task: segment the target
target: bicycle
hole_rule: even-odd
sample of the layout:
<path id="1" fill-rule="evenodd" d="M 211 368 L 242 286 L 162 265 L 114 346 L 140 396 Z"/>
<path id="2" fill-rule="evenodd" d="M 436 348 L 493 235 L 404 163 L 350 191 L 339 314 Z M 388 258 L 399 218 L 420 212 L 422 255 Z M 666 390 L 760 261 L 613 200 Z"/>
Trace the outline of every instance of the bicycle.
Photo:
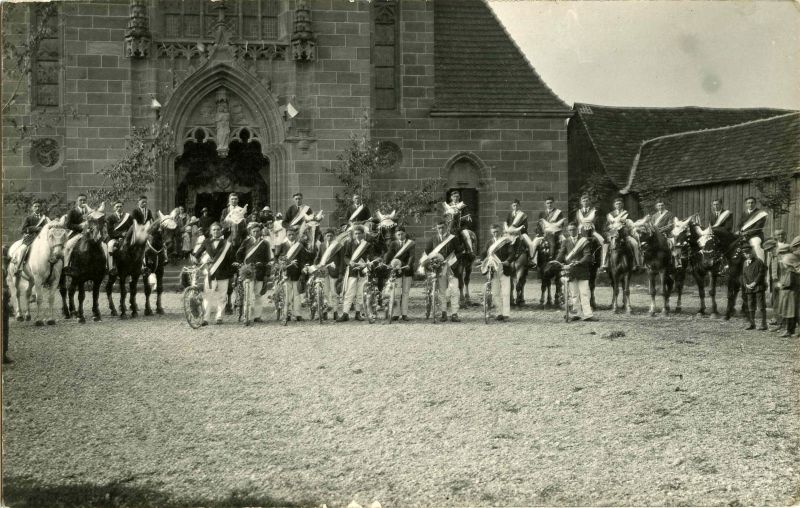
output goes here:
<path id="1" fill-rule="evenodd" d="M 442 256 L 438 254 L 425 260 L 423 264 L 426 276 L 425 294 L 426 298 L 426 320 L 432 317 L 434 325 L 440 319 L 439 296 L 440 289 L 438 283 L 440 276 L 440 271 L 448 268 L 444 266 L 444 260 Z"/>
<path id="2" fill-rule="evenodd" d="M 282 257 L 274 264 L 272 275 L 275 282 L 273 290 L 273 301 L 276 311 L 276 320 L 281 322 L 283 326 L 287 326 L 289 319 L 289 305 L 286 296 L 286 283 L 288 279 L 286 272 L 286 260 Z"/>
<path id="3" fill-rule="evenodd" d="M 326 304 L 324 296 L 323 282 L 326 274 L 323 267 L 313 266 L 308 267 L 309 278 L 308 276 L 306 291 L 308 300 L 310 303 L 310 316 L 312 321 L 316 316 L 320 324 L 323 322 L 326 309 Z"/>
<path id="4" fill-rule="evenodd" d="M 398 276 L 401 276 L 403 268 L 408 268 L 401 266 L 401 262 L 399 259 L 395 259 L 390 262 L 390 265 L 382 265 L 389 269 L 389 275 L 384 287 L 384 295 L 387 297 L 388 303 L 385 309 L 385 318 L 387 323 L 391 323 L 393 319 L 393 312 L 395 301 L 395 291 L 396 289 Z"/>
<path id="5" fill-rule="evenodd" d="M 486 281 L 484 285 L 483 298 L 483 307 L 484 323 L 488 325 L 490 318 L 490 310 L 492 306 L 492 286 L 496 271 L 494 264 L 486 262 L 488 263 L 481 265 L 481 271 L 486 274 Z"/>
<path id="6" fill-rule="evenodd" d="M 184 290 L 182 297 L 185 318 L 192 329 L 196 329 L 202 326 L 204 320 L 205 310 L 205 305 L 203 291 L 198 282 L 198 276 L 205 270 L 206 262 L 195 266 L 183 267 L 181 271 L 182 279 L 185 273 L 189 278 L 189 284 Z"/>
<path id="7" fill-rule="evenodd" d="M 234 276 L 234 282 L 233 303 L 239 322 L 244 321 L 245 326 L 250 326 L 252 320 L 253 294 L 253 290 L 255 275 L 255 266 L 252 264 L 242 264 L 237 272 Z"/>
<path id="8" fill-rule="evenodd" d="M 560 263 L 559 261 L 553 260 L 548 263 L 549 266 L 551 264 L 560 268 L 560 277 L 563 289 L 562 292 L 564 316 L 565 322 L 570 322 L 572 318 L 571 316 L 570 301 L 571 300 L 569 283 L 570 279 L 570 274 L 571 264 Z"/>
<path id="9" fill-rule="evenodd" d="M 364 285 L 363 298 L 363 311 L 366 315 L 370 324 L 374 324 L 376 318 L 376 314 L 374 310 L 374 303 L 378 295 L 378 290 L 374 275 L 375 262 L 368 262 L 364 264 L 363 268 L 359 268 L 362 270 L 362 276 L 366 276 L 366 280 Z"/>

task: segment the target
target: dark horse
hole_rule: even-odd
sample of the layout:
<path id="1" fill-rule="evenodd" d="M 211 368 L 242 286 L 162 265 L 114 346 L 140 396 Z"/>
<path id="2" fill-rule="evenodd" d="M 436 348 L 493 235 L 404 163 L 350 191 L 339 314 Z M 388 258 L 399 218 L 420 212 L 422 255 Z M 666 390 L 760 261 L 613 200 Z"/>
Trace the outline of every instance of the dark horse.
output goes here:
<path id="1" fill-rule="evenodd" d="M 669 301 L 674 284 L 674 268 L 672 254 L 666 236 L 648 222 L 649 218 L 647 216 L 634 224 L 639 236 L 643 262 L 647 270 L 649 278 L 649 292 L 651 300 L 649 311 L 650 316 L 655 316 L 655 299 L 657 292 L 657 284 L 656 277 L 660 275 L 664 302 L 662 314 L 666 315 L 670 312 Z"/>
<path id="2" fill-rule="evenodd" d="M 106 226 L 104 214 L 98 217 L 90 213 L 81 237 L 74 246 L 71 254 L 69 269 L 62 273 L 59 285 L 59 289 L 62 299 L 62 310 L 66 318 L 77 317 L 79 323 L 85 323 L 85 319 L 83 307 L 85 296 L 85 282 L 92 282 L 92 313 L 94 321 L 100 321 L 99 298 L 100 287 L 106 273 L 106 258 L 102 244 Z M 74 302 L 74 296 L 77 289 L 78 293 L 78 305 L 76 310 Z M 67 288 L 67 278 L 70 280 Z M 67 304 L 67 290 L 69 295 Z"/>
<path id="3" fill-rule="evenodd" d="M 149 281 L 151 274 L 155 276 L 156 282 L 155 288 L 156 292 L 156 314 L 163 315 L 164 311 L 162 304 L 163 282 L 164 268 L 167 262 L 167 252 L 170 248 L 174 231 L 177 225 L 174 220 L 169 217 L 165 217 L 155 223 L 149 234 L 144 253 L 144 267 L 142 271 L 142 280 L 144 289 L 145 301 L 144 316 L 150 316 L 154 314 L 150 304 L 150 298 L 153 288 Z"/>
<path id="4" fill-rule="evenodd" d="M 117 271 L 117 275 L 110 275 L 106 284 L 106 292 L 111 316 L 116 316 L 117 312 L 112 297 L 113 284 L 118 278 L 120 290 L 120 319 L 127 319 L 127 310 L 125 305 L 126 289 L 126 282 L 129 278 L 130 308 L 132 318 L 138 316 L 138 309 L 136 303 L 137 282 L 141 276 L 145 249 L 149 231 L 152 225 L 150 222 L 140 225 L 134 222 L 119 245 L 118 249 L 114 254 L 114 260 Z"/>
<path id="5" fill-rule="evenodd" d="M 680 314 L 682 297 L 687 271 L 690 271 L 697 286 L 700 300 L 700 308 L 697 314 L 701 316 L 705 315 L 706 306 L 705 301 L 706 276 L 709 270 L 704 264 L 698 241 L 698 218 L 694 215 L 683 221 L 676 220 L 671 234 L 674 242 L 673 255 L 676 264 L 675 269 L 675 289 L 677 296 L 675 312 Z M 711 298 L 716 310 L 715 297 Z"/>
<path id="6" fill-rule="evenodd" d="M 460 305 L 467 307 L 471 305 L 469 290 L 471 275 L 476 256 L 474 252 L 470 252 L 465 245 L 464 250 L 457 258 L 457 260 L 452 267 L 453 274 L 457 277 L 459 286 L 459 299 Z M 475 233 L 471 230 L 467 229 L 467 233 L 474 248 L 477 246 L 477 238 Z M 463 243 L 463 237 L 460 233 L 459 238 Z"/>
<path id="7" fill-rule="evenodd" d="M 606 234 L 609 242 L 608 257 L 608 273 L 612 288 L 612 309 L 615 313 L 624 308 L 627 314 L 632 314 L 632 309 L 630 303 L 630 281 L 634 263 L 634 252 L 628 241 L 629 237 L 627 227 L 611 227 Z M 621 291 L 622 295 L 622 307 L 618 306 L 618 298 Z"/>
<path id="8" fill-rule="evenodd" d="M 558 306 L 562 295 L 562 284 L 559 270 L 548 269 L 548 263 L 556 258 L 559 250 L 560 238 L 559 233 L 555 232 L 546 232 L 543 237 L 535 252 L 537 267 L 541 283 L 540 307 L 551 307 L 554 303 Z M 552 293 L 552 288 L 555 284 L 555 294 Z"/>
<path id="9" fill-rule="evenodd" d="M 525 241 L 519 236 L 513 245 L 516 250 L 513 264 L 514 272 L 512 276 L 511 287 L 511 305 L 520 306 L 525 306 L 524 290 L 527 280 L 529 268 L 529 260 L 530 252 L 529 247 Z"/>
<path id="10" fill-rule="evenodd" d="M 729 319 L 734 314 L 736 300 L 741 287 L 741 276 L 744 265 L 744 256 L 741 248 L 746 244 L 745 239 L 721 229 L 715 232 L 709 227 L 705 231 L 696 226 L 697 242 L 701 264 L 704 270 L 710 273 L 711 278 L 709 292 L 711 299 L 711 315 L 717 318 L 718 312 L 716 298 L 716 288 L 719 278 L 727 274 L 727 303 L 725 319 Z M 746 304 L 743 300 L 742 311 L 746 311 Z M 705 306 L 702 298 L 701 305 Z"/>
<path id="11" fill-rule="evenodd" d="M 373 223 L 377 223 L 377 226 L 368 232 L 368 240 L 373 247 L 374 253 L 378 255 L 382 258 L 388 250 L 394 238 L 397 228 L 397 224 L 393 219 L 385 218 L 379 212 L 377 218 L 365 223 L 365 227 L 370 227 Z M 379 309 L 383 309 L 383 290 L 391 272 L 386 266 L 380 266 L 375 269 L 373 273 L 378 291 L 378 300 L 377 304 Z"/>

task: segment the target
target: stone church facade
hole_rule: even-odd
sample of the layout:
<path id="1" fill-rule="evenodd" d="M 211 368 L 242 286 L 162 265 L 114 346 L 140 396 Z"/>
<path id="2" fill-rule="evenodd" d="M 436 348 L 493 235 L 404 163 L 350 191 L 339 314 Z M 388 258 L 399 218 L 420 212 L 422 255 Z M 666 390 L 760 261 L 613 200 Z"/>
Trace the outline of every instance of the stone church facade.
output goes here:
<path id="1" fill-rule="evenodd" d="M 10 186 L 46 196 L 56 191 L 72 201 L 78 193 L 103 183 L 97 172 L 120 158 L 132 128 L 149 128 L 157 117 L 171 126 L 170 152 L 158 161 L 158 180 L 149 193 L 152 208 L 166 211 L 183 204 L 192 214 L 202 206 L 220 207 L 227 193 L 237 191 L 249 205 L 284 210 L 298 189 L 315 210 L 334 211 L 338 180 L 327 171 L 353 136 L 368 136 L 396 154 L 396 167 L 374 183 L 380 192 L 412 187 L 417 179 L 442 176 L 450 188 L 459 188 L 478 213 L 479 235 L 484 235 L 490 223 L 504 218 L 511 199 L 520 198 L 526 211 L 536 211 L 550 194 L 562 208 L 567 202 L 566 122 L 572 111 L 543 82 L 482 0 L 129 0 L 59 3 L 52 36 L 44 40 L 33 64 L 31 78 L 4 119 L 3 181 L 6 193 Z M 9 119 L 43 111 L 54 114 L 57 121 L 32 133 L 16 152 L 9 149 L 16 135 Z M 5 37 L 25 37 L 36 23 L 37 6 L 17 7 L 5 26 Z M 6 205 L 5 238 L 14 237 L 21 219 Z M 411 232 L 424 236 L 434 221 L 433 214 Z"/>

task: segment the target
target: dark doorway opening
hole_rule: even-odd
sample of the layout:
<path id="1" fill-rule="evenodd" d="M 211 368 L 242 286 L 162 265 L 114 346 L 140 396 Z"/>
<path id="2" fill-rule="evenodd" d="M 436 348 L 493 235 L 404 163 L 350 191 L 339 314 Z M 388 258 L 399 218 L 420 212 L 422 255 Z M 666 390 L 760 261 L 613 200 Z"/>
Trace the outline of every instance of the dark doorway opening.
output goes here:
<path id="1" fill-rule="evenodd" d="M 200 217 L 202 208 L 209 208 L 209 216 L 215 219 L 221 218 L 222 210 L 227 207 L 229 194 L 228 192 L 201 192 L 196 194 L 195 205 L 193 212 L 195 216 Z M 238 197 L 239 206 L 243 206 L 247 205 L 248 211 L 252 211 L 253 204 L 252 201 L 252 192 L 246 193 L 237 193 Z"/>
<path id="2" fill-rule="evenodd" d="M 476 233 L 476 237 L 480 239 L 479 208 L 479 196 L 477 188 L 466 188 L 455 187 L 448 189 L 446 196 L 449 196 L 451 192 L 455 190 L 459 191 L 462 200 L 468 207 L 471 213 L 472 221 L 471 225 L 469 225 L 469 229 Z"/>

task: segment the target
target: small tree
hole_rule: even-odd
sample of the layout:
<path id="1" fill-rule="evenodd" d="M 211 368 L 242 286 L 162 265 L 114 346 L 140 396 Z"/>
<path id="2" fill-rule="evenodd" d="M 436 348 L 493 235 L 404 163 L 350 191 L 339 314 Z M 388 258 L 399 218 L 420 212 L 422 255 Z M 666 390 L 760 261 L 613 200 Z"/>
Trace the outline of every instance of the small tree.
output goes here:
<path id="1" fill-rule="evenodd" d="M 152 129 L 140 128 L 133 128 L 132 133 L 126 142 L 126 146 L 122 157 L 111 165 L 96 171 L 104 178 L 101 186 L 89 191 L 89 195 L 93 200 L 102 201 L 128 200 L 146 192 L 156 181 L 158 175 L 157 162 L 162 155 L 171 149 L 172 132 L 167 124 L 156 124 Z"/>
<path id="2" fill-rule="evenodd" d="M 791 210 L 791 206 L 796 198 L 792 192 L 793 176 L 790 172 L 758 179 L 753 182 L 760 194 L 760 201 L 763 207 L 771 212 L 773 228 L 780 216 L 787 214 Z"/>
<path id="3" fill-rule="evenodd" d="M 413 218 L 415 223 L 419 223 L 424 215 L 433 210 L 436 204 L 441 201 L 441 196 L 445 189 L 445 183 L 443 179 L 435 179 L 431 178 L 418 182 L 414 189 L 394 192 L 386 194 L 380 202 L 378 208 L 389 214 L 393 209 L 397 211 L 400 226 L 407 224 L 409 219 Z"/>

